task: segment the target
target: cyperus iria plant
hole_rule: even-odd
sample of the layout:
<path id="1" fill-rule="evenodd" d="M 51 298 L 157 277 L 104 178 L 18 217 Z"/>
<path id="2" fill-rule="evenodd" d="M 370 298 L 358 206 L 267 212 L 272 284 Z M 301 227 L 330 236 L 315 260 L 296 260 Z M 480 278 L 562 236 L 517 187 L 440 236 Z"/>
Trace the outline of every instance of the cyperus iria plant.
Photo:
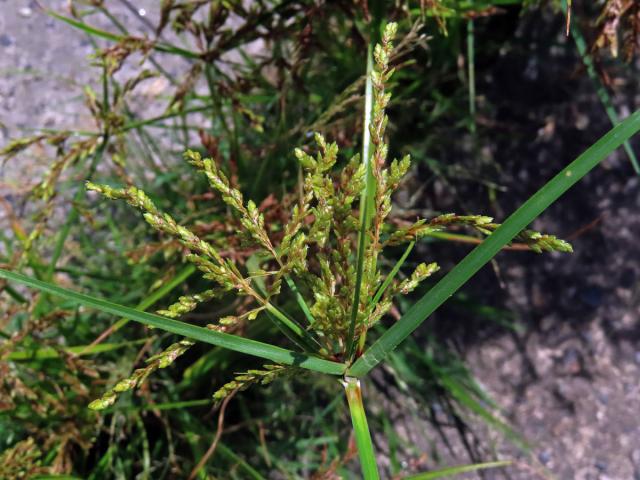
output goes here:
<path id="1" fill-rule="evenodd" d="M 499 226 L 486 216 L 445 214 L 429 220 L 422 219 L 403 229 L 393 229 L 386 221 L 392 210 L 391 197 L 411 165 L 408 157 L 387 162 L 388 148 L 385 132 L 388 120 L 385 111 L 391 96 L 385 89 L 394 70 L 389 66 L 396 24 L 387 24 L 380 45 L 375 46 L 365 97 L 365 117 L 369 126 L 364 133 L 362 157 L 341 161 L 337 145 L 316 134 L 317 152 L 314 156 L 300 148 L 294 151 L 305 173 L 303 185 L 288 222 L 276 239 L 258 208 L 251 200 L 247 201 L 222 171 L 216 159 L 203 159 L 197 152 L 186 152 L 186 160 L 204 174 L 245 230 L 241 233 L 261 254 L 258 268 L 240 265 L 156 207 L 144 192 L 134 187 L 120 189 L 88 183 L 88 188 L 112 199 L 122 199 L 143 212 L 144 218 L 153 228 L 178 240 L 189 252 L 187 257 L 211 284 L 210 289 L 181 299 L 158 314 L 146 313 L 1 269 L 0 276 L 102 311 L 185 337 L 148 361 L 147 367 L 137 370 L 89 406 L 99 410 L 115 403 L 118 393 L 136 388 L 155 370 L 166 367 L 198 341 L 258 357 L 269 362 L 266 366 L 241 374 L 218 390 L 214 397 L 218 400 L 256 383 L 267 383 L 303 369 L 335 376 L 344 384 L 364 477 L 371 480 L 379 477 L 363 404 L 359 382 L 428 317 L 506 245 L 516 238 L 534 251 L 572 251 L 569 244 L 552 236 L 526 230 L 526 226 L 580 179 L 640 129 L 640 110 L 619 124 L 553 178 Z M 456 225 L 475 229 L 489 236 L 420 298 L 369 346 L 366 334 L 387 314 L 396 296 L 407 294 L 439 269 L 435 262 L 422 263 L 402 280 L 397 276 L 415 241 L 425 235 Z M 250 299 L 253 307 L 234 316 L 223 317 L 204 328 L 177 319 L 201 303 L 230 292 Z M 254 319 L 259 315 L 267 316 L 295 346 L 293 350 L 231 334 L 239 323 Z M 389 272 L 383 272 L 379 260 L 386 246 L 408 244 L 405 253 Z M 297 311 L 285 311 L 279 298 L 285 294 L 297 301 Z"/>
<path id="2" fill-rule="evenodd" d="M 197 294 L 180 298 L 178 302 L 157 313 L 174 319 L 191 311 L 200 303 L 229 292 L 251 297 L 255 307 L 239 316 L 228 316 L 208 325 L 208 329 L 224 332 L 237 323 L 264 313 L 305 353 L 350 365 L 360 356 L 366 347 L 366 334 L 391 309 L 395 296 L 408 294 L 440 268 L 436 263 L 421 263 L 403 280 L 396 279 L 400 264 L 385 276 L 380 268 L 378 260 L 387 246 L 409 243 L 409 251 L 416 240 L 428 233 L 456 225 L 466 225 L 488 235 L 499 226 L 488 217 L 447 214 L 428 220 L 421 219 L 408 227 L 394 230 L 385 222 L 392 211 L 391 197 L 410 167 L 409 156 L 388 162 L 388 144 L 384 136 L 388 119 L 384 112 L 392 95 L 384 89 L 393 73 L 389 63 L 397 24 L 391 23 L 385 28 L 381 43 L 374 48 L 375 66 L 369 75 L 372 92 L 371 119 L 368 132 L 373 151 L 369 154 L 365 145 L 363 162 L 357 154 L 338 169 L 339 151 L 337 143 L 329 143 L 321 134 L 314 134 L 319 153 L 313 155 L 299 148 L 294 152 L 305 173 L 302 191 L 278 244 L 273 241 L 262 214 L 252 200 L 245 201 L 241 192 L 232 186 L 215 159 L 205 158 L 193 151 L 186 152 L 185 159 L 203 174 L 222 199 L 236 214 L 247 235 L 262 254 L 263 262 L 258 271 L 244 272 L 232 259 L 223 257 L 210 243 L 198 237 L 167 214 L 160 212 L 144 192 L 134 187 L 119 189 L 88 183 L 86 187 L 111 199 L 122 199 L 143 212 L 144 219 L 155 229 L 178 239 L 189 252 L 188 257 L 212 284 L 212 288 Z M 92 409 L 103 409 L 115 402 L 117 394 L 139 386 L 155 369 L 166 367 L 194 343 L 184 339 L 148 360 L 148 365 L 118 383 L 101 398 L 91 403 Z M 266 383 L 300 368 L 294 365 L 265 365 L 263 370 L 252 370 L 238 376 L 215 394 L 217 400 L 257 382 Z M 346 375 L 344 382 L 356 429 L 359 448 L 366 452 L 368 440 L 361 436 L 364 418 L 361 414 L 361 396 L 357 380 Z M 570 244 L 551 236 L 523 230 L 518 237 L 534 251 L 550 250 L 571 251 Z M 277 298 L 285 288 L 295 295 L 299 306 L 299 312 L 285 312 L 278 305 Z"/>

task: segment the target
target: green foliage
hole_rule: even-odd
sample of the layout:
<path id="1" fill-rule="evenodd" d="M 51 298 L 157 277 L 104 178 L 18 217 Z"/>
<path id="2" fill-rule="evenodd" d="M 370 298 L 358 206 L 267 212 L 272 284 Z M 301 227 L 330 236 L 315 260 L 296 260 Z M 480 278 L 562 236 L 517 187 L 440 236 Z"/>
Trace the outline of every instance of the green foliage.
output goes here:
<path id="1" fill-rule="evenodd" d="M 421 345 L 394 352 L 393 348 L 503 246 L 515 241 L 535 252 L 572 250 L 568 242 L 525 229 L 538 213 L 530 211 L 506 230 L 487 216 L 446 214 L 427 219 L 397 219 L 393 196 L 418 163 L 446 181 L 477 173 L 463 162 L 441 168 L 434 159 L 459 141 L 460 125 L 468 125 L 466 85 L 459 69 L 459 35 L 468 19 L 496 13 L 497 7 L 516 2 L 400 2 L 384 11 L 356 2 L 317 6 L 304 2 L 197 2 L 161 1 L 158 24 L 149 35 L 128 31 L 109 10 L 106 2 L 70 2 L 72 17 L 50 14 L 88 36 L 95 48 L 94 63 L 102 72 L 102 88 L 84 88 L 85 103 L 96 127 L 88 131 L 45 131 L 9 142 L 0 152 L 8 161 L 42 149 L 50 160 L 47 170 L 29 191 L 28 203 L 34 218 L 13 219 L 2 252 L 3 269 L 30 270 L 34 279 L 3 271 L 0 277 L 44 291 L 39 297 L 4 285 L 11 299 L 3 308 L 2 345 L 0 375 L 0 430 L 3 452 L 0 478 L 77 473 L 84 478 L 169 478 L 185 476 L 204 454 L 213 432 L 204 408 L 254 384 L 265 390 L 235 397 L 233 420 L 239 422 L 223 438 L 201 476 L 263 478 L 267 471 L 293 478 L 353 476 L 346 423 L 333 376 L 300 376 L 305 371 L 363 376 L 385 357 L 408 403 L 417 399 L 426 411 L 433 395 L 423 384 L 436 384 L 440 394 L 509 436 L 509 429 L 495 416 L 464 370 L 438 364 Z M 415 241 L 460 227 L 489 237 L 490 245 L 446 277 L 411 309 L 401 295 L 424 294 L 424 281 L 439 272 L 435 261 L 408 262 Z M 372 479 L 378 472 L 361 396 L 351 411 L 364 469 Z M 89 208 L 82 184 L 88 188 L 140 210 L 153 232 L 136 222 L 117 204 Z M 170 86 L 155 98 L 161 113 L 150 118 L 140 91 L 158 77 Z M 372 68 L 367 82 L 362 75 L 368 32 L 381 43 L 371 50 Z M 430 472 L 423 479 L 503 465 L 498 462 Z M 57 208 L 70 202 L 73 206 L 63 228 L 49 228 Z M 363 85 L 371 86 L 370 119 L 362 122 Z M 189 163 L 207 179 L 213 193 L 187 174 Z M 164 69 L 165 58 L 185 59 L 177 75 Z M 587 160 L 591 166 L 615 147 L 610 141 Z M 270 45 L 260 57 L 251 56 L 246 47 L 255 42 Z M 359 157 L 355 139 L 363 129 L 370 138 Z M 636 124 L 633 120 L 615 134 L 628 138 Z M 255 370 L 256 358 L 239 357 L 237 351 L 272 363 Z M 385 334 L 390 315 L 406 314 Z M 151 328 L 121 329 L 130 319 Z M 398 262 L 396 245 L 410 244 Z M 377 29 L 386 15 L 399 21 Z M 577 181 L 587 171 L 574 170 L 570 181 Z M 96 17 L 113 27 L 93 27 Z M 184 150 L 186 162 L 172 162 Z M 161 316 L 141 312 L 153 306 Z M 317 147 L 299 143 L 308 136 Z M 396 29 L 404 36 L 393 46 Z M 180 48 L 167 40 L 180 37 Z"/>

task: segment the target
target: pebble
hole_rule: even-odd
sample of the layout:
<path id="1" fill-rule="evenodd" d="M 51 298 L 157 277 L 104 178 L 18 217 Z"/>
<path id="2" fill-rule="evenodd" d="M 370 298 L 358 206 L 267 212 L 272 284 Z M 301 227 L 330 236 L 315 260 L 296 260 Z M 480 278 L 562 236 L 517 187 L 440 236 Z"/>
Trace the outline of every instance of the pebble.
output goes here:
<path id="1" fill-rule="evenodd" d="M 1 36 L 0 34 L 0 46 L 4 47 L 8 47 L 14 44 L 14 39 L 10 36 L 6 34 L 2 34 Z"/>
<path id="2" fill-rule="evenodd" d="M 539 460 L 542 464 L 546 465 L 550 462 L 551 458 L 551 453 L 548 451 L 543 451 L 538 454 L 538 458 Z"/>
<path id="3" fill-rule="evenodd" d="M 33 10 L 29 7 L 23 7 L 18 10 L 19 15 L 25 18 L 29 18 L 33 14 Z"/>
<path id="4" fill-rule="evenodd" d="M 609 398 L 608 394 L 600 392 L 596 392 L 596 397 L 601 404 L 606 406 L 609 402 Z"/>

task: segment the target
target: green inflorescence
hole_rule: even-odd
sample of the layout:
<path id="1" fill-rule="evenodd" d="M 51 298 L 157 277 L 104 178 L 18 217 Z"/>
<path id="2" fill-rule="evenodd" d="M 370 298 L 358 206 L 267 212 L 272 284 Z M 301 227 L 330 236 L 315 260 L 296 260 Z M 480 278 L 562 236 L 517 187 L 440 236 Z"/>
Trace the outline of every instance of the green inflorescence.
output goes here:
<path id="1" fill-rule="evenodd" d="M 223 317 L 208 327 L 215 329 L 229 328 L 245 319 L 251 320 L 264 313 L 293 341 L 307 352 L 329 359 L 350 363 L 361 353 L 366 333 L 392 308 L 394 297 L 408 294 L 439 269 L 437 263 L 421 263 L 405 280 L 393 278 L 381 289 L 385 276 L 377 260 L 386 247 L 414 241 L 430 233 L 458 226 L 470 227 L 485 235 L 490 234 L 500 226 L 487 216 L 444 214 L 430 220 L 420 219 L 408 227 L 394 229 L 387 221 L 392 209 L 392 196 L 411 167 L 409 156 L 387 162 L 389 148 L 385 135 L 388 118 L 385 112 L 392 95 L 385 89 L 394 72 L 390 65 L 397 26 L 392 22 L 385 27 L 381 42 L 374 50 L 375 66 L 371 74 L 373 105 L 369 131 L 373 148 L 371 159 L 360 159 L 357 154 L 336 168 L 341 163 L 337 144 L 316 133 L 317 152 L 313 154 L 300 147 L 293 151 L 304 173 L 301 191 L 277 242 L 265 223 L 264 214 L 252 200 L 246 201 L 241 191 L 232 184 L 215 159 L 204 158 L 196 151 L 187 151 L 184 158 L 205 176 L 212 187 L 231 210 L 262 258 L 260 283 L 232 258 L 224 256 L 211 244 L 158 209 L 144 192 L 134 187 L 120 189 L 88 183 L 87 187 L 111 199 L 124 200 L 142 212 L 146 221 L 155 229 L 178 240 L 190 252 L 186 257 L 216 286 L 200 294 L 181 297 L 177 303 L 157 313 L 174 318 L 191 311 L 200 303 L 229 292 L 248 297 L 256 304 L 248 313 Z M 95 409 L 106 408 L 116 400 L 117 393 L 137 387 L 157 368 L 164 368 L 191 346 L 191 342 L 182 341 L 150 360 L 147 368 L 139 369 L 89 406 Z M 262 370 L 251 370 L 238 376 L 215 393 L 216 400 L 256 383 L 268 383 L 296 368 L 271 365 Z M 369 223 L 366 229 L 364 259 L 361 276 L 358 280 L 355 258 L 361 222 L 356 202 L 363 193 L 368 174 L 374 179 Z M 571 252 L 571 245 L 553 236 L 525 230 L 516 238 L 535 252 L 554 251 Z M 292 290 L 304 315 L 289 315 L 277 305 L 276 300 L 283 290 L 283 282 Z M 348 346 L 360 344 L 360 348 L 351 352 Z"/>

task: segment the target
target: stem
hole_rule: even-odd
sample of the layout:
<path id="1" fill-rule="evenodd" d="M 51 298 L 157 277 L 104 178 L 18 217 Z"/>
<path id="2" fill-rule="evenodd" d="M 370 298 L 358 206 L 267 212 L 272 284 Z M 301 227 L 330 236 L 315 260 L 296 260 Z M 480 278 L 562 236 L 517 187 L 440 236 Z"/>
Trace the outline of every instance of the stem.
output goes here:
<path id="1" fill-rule="evenodd" d="M 471 122 L 470 123 L 470 132 L 475 135 L 476 131 L 476 92 L 475 69 L 474 20 L 470 19 L 467 24 L 467 49 L 468 79 L 469 113 Z"/>
<path id="2" fill-rule="evenodd" d="M 363 406 L 361 389 L 359 380 L 352 377 L 345 377 L 343 383 L 348 402 L 358 450 L 361 464 L 362 473 L 365 480 L 379 480 L 379 475 L 365 411 Z"/>

